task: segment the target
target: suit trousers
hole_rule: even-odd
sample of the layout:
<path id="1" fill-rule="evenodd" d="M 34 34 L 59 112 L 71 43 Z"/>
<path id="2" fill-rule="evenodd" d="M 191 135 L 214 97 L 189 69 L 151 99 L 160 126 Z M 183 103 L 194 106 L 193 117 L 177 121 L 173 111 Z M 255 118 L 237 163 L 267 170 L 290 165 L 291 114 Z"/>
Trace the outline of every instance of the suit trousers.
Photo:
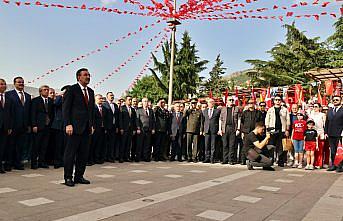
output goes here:
<path id="1" fill-rule="evenodd" d="M 214 160 L 216 145 L 216 140 L 217 134 L 205 134 L 205 160 Z"/>
<path id="2" fill-rule="evenodd" d="M 119 153 L 119 159 L 122 160 L 127 160 L 129 159 L 129 155 L 131 148 L 133 133 L 132 129 L 127 131 L 124 131 L 124 135 L 123 133 Z"/>
<path id="3" fill-rule="evenodd" d="M 27 131 L 12 131 L 12 133 L 9 138 L 10 142 L 9 148 L 6 152 L 6 163 L 8 166 L 17 167 L 21 167 L 22 163 L 23 151 L 28 144 L 28 136 L 30 135 L 25 132 Z"/>
<path id="4" fill-rule="evenodd" d="M 90 138 L 89 131 L 86 129 L 81 135 L 77 134 L 74 134 L 70 136 L 66 136 L 66 146 L 64 156 L 64 178 L 67 179 L 72 179 L 74 166 L 75 164 L 75 178 L 82 178 L 85 172 L 87 160 L 88 159 L 90 143 Z"/>
<path id="5" fill-rule="evenodd" d="M 46 155 L 48 147 L 50 135 L 50 128 L 46 127 L 46 128 L 40 130 L 36 133 L 33 133 L 34 142 L 32 147 L 31 154 L 31 165 L 33 165 L 37 163 L 37 159 L 38 159 L 38 163 L 47 163 L 46 160 Z"/>
<path id="6" fill-rule="evenodd" d="M 52 133 L 51 136 L 54 136 L 55 144 L 54 157 L 53 162 L 55 166 L 62 166 L 63 164 L 63 158 L 65 146 L 65 141 L 66 141 L 64 132 L 63 131 L 63 130 L 52 129 Z"/>
<path id="7" fill-rule="evenodd" d="M 130 156 L 131 160 L 135 160 L 136 151 L 137 143 L 137 134 L 136 134 L 132 136 L 132 141 L 131 150 L 131 154 Z"/>
<path id="8" fill-rule="evenodd" d="M 287 161 L 287 152 L 283 150 L 283 147 L 282 140 L 284 136 L 284 134 L 282 133 L 271 134 L 270 144 L 274 145 L 276 147 L 275 151 L 276 155 L 276 157 L 278 160 L 278 164 L 279 166 L 283 166 Z"/>
<path id="9" fill-rule="evenodd" d="M 106 151 L 105 160 L 108 161 L 113 161 L 115 160 L 116 142 L 117 138 L 116 129 L 111 129 L 113 130 L 108 130 L 105 136 L 106 138 L 106 140 L 104 144 L 106 147 Z"/>
<path id="10" fill-rule="evenodd" d="M 337 150 L 338 144 L 341 139 L 341 137 L 333 137 L 329 136 L 329 141 L 331 153 L 331 162 L 333 166 L 334 164 L 334 162 Z"/>
<path id="11" fill-rule="evenodd" d="M 198 134 L 188 133 L 187 134 L 187 153 L 189 161 L 191 159 L 199 160 L 198 159 L 198 142 L 199 136 Z M 193 143 L 193 147 L 192 145 Z"/>
<path id="12" fill-rule="evenodd" d="M 105 141 L 105 132 L 104 128 L 99 128 L 95 130 L 92 139 L 92 148 L 94 152 L 94 158 L 95 162 L 103 162 L 105 159 L 106 148 Z"/>
<path id="13" fill-rule="evenodd" d="M 151 143 L 151 135 L 152 135 L 150 131 L 141 131 L 141 134 L 137 134 L 137 142 L 135 158 L 136 161 L 140 161 L 142 159 L 146 161 L 150 161 L 151 159 L 151 154 L 152 150 Z"/>
<path id="14" fill-rule="evenodd" d="M 233 162 L 235 159 L 234 153 L 236 152 L 235 148 L 237 148 L 236 143 L 236 132 L 232 126 L 226 125 L 226 130 L 222 137 L 223 149 L 223 162 L 225 163 L 229 162 Z"/>
<path id="15" fill-rule="evenodd" d="M 171 157 L 172 160 L 175 160 L 176 155 L 177 157 L 177 158 L 180 162 L 182 159 L 182 148 L 181 150 L 182 142 L 182 136 L 179 132 L 178 130 L 177 133 L 175 137 L 173 138 L 172 139 Z"/>
<path id="16" fill-rule="evenodd" d="M 167 156 L 166 152 L 166 148 L 167 134 L 166 132 L 156 132 L 155 137 L 155 141 L 154 145 L 153 154 L 155 159 L 160 160 L 166 157 Z"/>
<path id="17" fill-rule="evenodd" d="M 8 136 L 8 132 L 1 128 L 0 131 L 0 170 L 2 167 L 2 163 L 4 159 L 5 150 L 8 146 L 7 147 Z"/>

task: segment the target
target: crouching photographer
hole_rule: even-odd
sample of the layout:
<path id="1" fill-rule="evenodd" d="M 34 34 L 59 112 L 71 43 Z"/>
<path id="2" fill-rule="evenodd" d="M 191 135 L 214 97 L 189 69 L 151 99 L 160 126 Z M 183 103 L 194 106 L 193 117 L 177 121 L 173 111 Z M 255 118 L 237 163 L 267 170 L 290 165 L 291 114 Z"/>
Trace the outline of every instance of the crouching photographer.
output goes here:
<path id="1" fill-rule="evenodd" d="M 276 147 L 269 145 L 268 144 L 268 143 L 270 139 L 270 133 L 266 133 L 265 139 L 264 137 L 265 132 L 264 134 L 265 124 L 264 126 L 263 122 L 260 122 L 255 125 L 255 129 L 247 135 L 246 141 L 244 145 L 245 150 L 246 150 L 248 162 L 247 161 L 247 166 L 249 170 L 253 170 L 253 167 L 263 167 L 263 170 L 274 171 L 275 169 L 271 167 L 273 165 L 273 161 L 271 158 L 273 149 Z"/>

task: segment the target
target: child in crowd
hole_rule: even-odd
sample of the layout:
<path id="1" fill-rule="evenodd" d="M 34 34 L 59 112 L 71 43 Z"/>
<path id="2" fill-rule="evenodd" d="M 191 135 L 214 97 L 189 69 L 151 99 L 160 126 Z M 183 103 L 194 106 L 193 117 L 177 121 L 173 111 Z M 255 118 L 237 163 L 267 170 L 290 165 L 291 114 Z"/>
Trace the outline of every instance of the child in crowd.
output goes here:
<path id="1" fill-rule="evenodd" d="M 307 121 L 307 128 L 304 134 L 305 138 L 305 147 L 307 163 L 305 170 L 313 170 L 314 168 L 314 154 L 315 150 L 318 150 L 318 135 L 316 130 L 314 129 L 315 123 L 314 121 L 310 119 L 310 120 Z"/>
<path id="2" fill-rule="evenodd" d="M 306 129 L 306 120 L 305 122 L 304 117 L 303 113 L 299 112 L 297 114 L 297 120 L 294 121 L 292 127 L 293 128 L 291 138 L 293 143 L 295 155 L 295 163 L 293 164 L 293 168 L 297 168 L 301 169 L 302 168 L 303 154 L 304 140 L 304 136 Z"/>

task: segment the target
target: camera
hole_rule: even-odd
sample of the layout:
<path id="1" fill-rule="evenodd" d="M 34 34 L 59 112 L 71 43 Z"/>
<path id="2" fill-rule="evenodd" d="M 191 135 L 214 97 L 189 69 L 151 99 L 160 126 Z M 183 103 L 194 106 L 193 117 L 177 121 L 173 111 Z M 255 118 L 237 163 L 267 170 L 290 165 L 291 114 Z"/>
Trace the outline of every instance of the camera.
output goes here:
<path id="1" fill-rule="evenodd" d="M 270 134 L 271 135 L 278 134 L 279 132 L 279 130 L 275 130 L 275 128 L 273 127 L 268 127 L 266 130 L 266 132 Z"/>

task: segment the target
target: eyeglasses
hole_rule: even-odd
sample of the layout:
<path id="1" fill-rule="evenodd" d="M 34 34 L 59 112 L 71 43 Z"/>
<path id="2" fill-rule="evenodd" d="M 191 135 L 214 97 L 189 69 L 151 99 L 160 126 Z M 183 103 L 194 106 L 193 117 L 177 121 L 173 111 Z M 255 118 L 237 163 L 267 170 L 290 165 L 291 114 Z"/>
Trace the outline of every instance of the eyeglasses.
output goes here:
<path id="1" fill-rule="evenodd" d="M 266 107 L 266 105 L 260 105 L 260 107 Z"/>
<path id="2" fill-rule="evenodd" d="M 255 104 L 253 102 L 249 102 L 248 104 Z"/>
<path id="3" fill-rule="evenodd" d="M 340 101 L 340 99 L 333 99 L 333 101 Z"/>
<path id="4" fill-rule="evenodd" d="M 315 108 L 319 108 L 319 106 L 312 106 Z"/>
<path id="5" fill-rule="evenodd" d="M 274 101 L 281 101 L 281 99 L 274 99 Z"/>
<path id="6" fill-rule="evenodd" d="M 233 101 L 233 99 L 228 99 L 228 101 Z"/>

